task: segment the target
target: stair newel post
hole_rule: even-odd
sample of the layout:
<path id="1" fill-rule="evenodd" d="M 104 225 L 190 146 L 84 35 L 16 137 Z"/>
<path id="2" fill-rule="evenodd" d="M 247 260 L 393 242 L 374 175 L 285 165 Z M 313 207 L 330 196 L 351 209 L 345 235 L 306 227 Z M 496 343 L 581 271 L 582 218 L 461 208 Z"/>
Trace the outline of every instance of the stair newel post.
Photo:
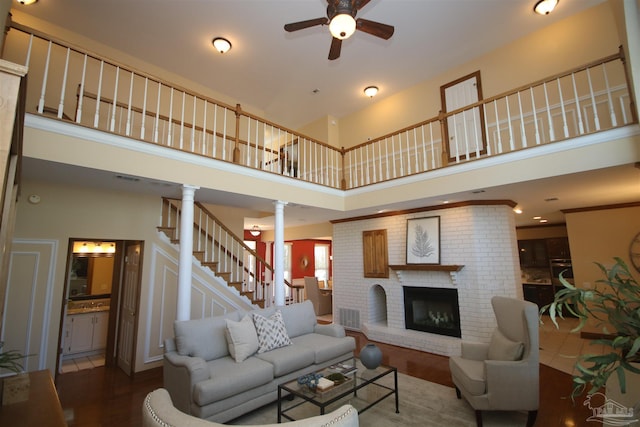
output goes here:
<path id="1" fill-rule="evenodd" d="M 240 140 L 240 122 L 242 114 L 242 109 L 240 104 L 236 104 L 236 108 L 235 113 L 236 117 L 235 136 L 235 144 L 233 152 L 233 163 L 240 163 L 240 150 L 239 146 Z"/>
<path id="2" fill-rule="evenodd" d="M 182 190 L 182 200 L 180 220 L 179 268 L 178 275 L 178 284 L 177 301 L 176 320 L 190 320 L 191 287 L 193 246 L 194 201 L 194 197 L 195 191 L 200 187 L 184 184 Z"/>

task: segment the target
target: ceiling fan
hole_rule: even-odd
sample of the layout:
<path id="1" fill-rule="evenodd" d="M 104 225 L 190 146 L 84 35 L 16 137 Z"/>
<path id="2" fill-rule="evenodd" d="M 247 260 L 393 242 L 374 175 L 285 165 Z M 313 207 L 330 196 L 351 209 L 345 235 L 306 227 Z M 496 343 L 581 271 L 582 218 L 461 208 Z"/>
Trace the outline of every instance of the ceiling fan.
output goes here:
<path id="1" fill-rule="evenodd" d="M 355 19 L 357 12 L 371 0 L 327 0 L 327 17 L 324 17 L 286 24 L 284 28 L 287 32 L 291 32 L 319 25 L 328 25 L 331 33 L 333 37 L 328 57 L 329 60 L 336 60 L 340 55 L 342 40 L 351 36 L 356 29 L 387 40 L 394 34 L 394 27 L 389 25 L 360 18 Z"/>

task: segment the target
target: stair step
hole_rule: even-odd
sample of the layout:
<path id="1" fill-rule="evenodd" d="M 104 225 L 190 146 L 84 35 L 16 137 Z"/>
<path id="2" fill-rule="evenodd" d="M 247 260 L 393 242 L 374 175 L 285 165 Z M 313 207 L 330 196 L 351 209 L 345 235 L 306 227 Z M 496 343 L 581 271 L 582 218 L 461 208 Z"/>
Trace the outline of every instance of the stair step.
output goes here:
<path id="1" fill-rule="evenodd" d="M 204 260 L 205 252 L 203 251 L 193 251 L 193 255 L 198 261 L 203 262 Z"/>
<path id="2" fill-rule="evenodd" d="M 253 294 L 256 292 L 254 291 L 241 291 L 240 294 L 244 296 L 245 296 L 251 300 L 252 300 Z"/>
<path id="3" fill-rule="evenodd" d="M 215 275 L 222 278 L 227 282 L 230 282 L 232 272 L 215 272 Z"/>
<path id="4" fill-rule="evenodd" d="M 169 227 L 159 226 L 158 225 L 157 230 L 163 233 L 171 240 L 175 240 L 176 227 Z"/>
<path id="5" fill-rule="evenodd" d="M 217 270 L 218 262 L 214 261 L 205 261 L 201 263 L 201 265 L 209 268 L 213 271 L 215 272 Z"/>
<path id="6" fill-rule="evenodd" d="M 259 300 L 252 300 L 252 303 L 259 306 L 261 308 L 265 308 L 265 300 L 263 299 Z"/>
<path id="7" fill-rule="evenodd" d="M 241 282 L 231 282 L 227 284 L 233 287 L 239 291 L 237 292 L 243 292 L 243 283 Z"/>

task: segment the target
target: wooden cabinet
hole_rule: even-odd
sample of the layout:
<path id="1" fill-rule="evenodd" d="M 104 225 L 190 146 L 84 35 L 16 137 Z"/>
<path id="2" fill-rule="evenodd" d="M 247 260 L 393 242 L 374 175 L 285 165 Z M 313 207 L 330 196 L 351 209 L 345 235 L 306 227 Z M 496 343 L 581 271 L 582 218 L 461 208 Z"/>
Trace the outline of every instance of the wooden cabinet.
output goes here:
<path id="1" fill-rule="evenodd" d="M 571 258 L 569 246 L 569 242 L 567 237 L 561 237 L 557 238 L 552 238 L 546 239 L 547 253 L 549 259 L 569 259 Z"/>
<path id="2" fill-rule="evenodd" d="M 519 240 L 518 243 L 520 263 L 521 267 L 549 267 L 549 258 L 547 254 L 547 247 L 545 239 L 532 239 L 530 240 Z"/>
<path id="3" fill-rule="evenodd" d="M 524 283 L 523 286 L 524 299 L 531 302 L 535 303 L 540 308 L 553 302 L 554 296 L 554 286 L 547 284 L 534 284 Z"/>
<path id="4" fill-rule="evenodd" d="M 364 277 L 381 278 L 389 278 L 389 273 L 387 243 L 387 234 L 386 230 L 372 230 L 368 231 L 363 231 L 363 261 Z"/>
<path id="5" fill-rule="evenodd" d="M 65 333 L 63 354 L 72 354 L 105 349 L 107 340 L 109 311 L 102 311 L 100 312 L 75 314 L 67 316 L 66 329 Z"/>

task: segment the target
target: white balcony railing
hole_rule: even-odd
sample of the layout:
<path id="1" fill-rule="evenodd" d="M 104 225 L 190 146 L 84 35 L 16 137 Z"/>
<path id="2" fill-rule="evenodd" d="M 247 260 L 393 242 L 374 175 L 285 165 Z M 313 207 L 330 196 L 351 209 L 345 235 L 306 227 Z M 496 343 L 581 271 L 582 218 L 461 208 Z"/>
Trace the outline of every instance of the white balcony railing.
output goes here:
<path id="1" fill-rule="evenodd" d="M 243 111 L 240 105 L 233 106 L 210 99 L 50 37 L 14 22 L 6 37 L 3 59 L 29 67 L 26 112 L 47 116 L 154 144 L 334 188 L 349 189 L 425 172 L 455 164 L 552 143 L 637 122 L 632 109 L 625 69 L 620 53 L 508 92 L 438 116 L 347 149 L 339 149 Z"/>

